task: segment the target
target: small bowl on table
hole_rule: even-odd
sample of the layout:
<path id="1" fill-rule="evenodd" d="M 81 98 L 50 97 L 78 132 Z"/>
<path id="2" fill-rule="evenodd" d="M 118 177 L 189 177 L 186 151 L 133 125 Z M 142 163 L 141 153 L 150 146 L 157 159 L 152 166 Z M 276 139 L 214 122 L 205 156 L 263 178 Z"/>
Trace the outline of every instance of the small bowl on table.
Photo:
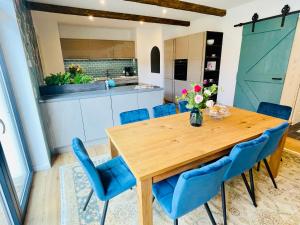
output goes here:
<path id="1" fill-rule="evenodd" d="M 224 105 L 218 104 L 217 104 L 212 107 L 206 109 L 206 113 L 212 118 L 216 119 L 220 119 L 230 116 L 230 112 L 228 107 Z"/>

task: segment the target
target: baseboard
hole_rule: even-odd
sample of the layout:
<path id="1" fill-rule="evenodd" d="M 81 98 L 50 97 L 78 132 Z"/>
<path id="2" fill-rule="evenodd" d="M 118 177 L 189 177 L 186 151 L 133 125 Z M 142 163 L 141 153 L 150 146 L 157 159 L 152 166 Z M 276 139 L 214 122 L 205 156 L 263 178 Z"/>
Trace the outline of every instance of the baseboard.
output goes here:
<path id="1" fill-rule="evenodd" d="M 41 171 L 50 169 L 51 167 L 52 166 L 48 163 L 44 163 L 44 164 L 33 165 L 33 171 L 38 172 L 36 171 Z"/>

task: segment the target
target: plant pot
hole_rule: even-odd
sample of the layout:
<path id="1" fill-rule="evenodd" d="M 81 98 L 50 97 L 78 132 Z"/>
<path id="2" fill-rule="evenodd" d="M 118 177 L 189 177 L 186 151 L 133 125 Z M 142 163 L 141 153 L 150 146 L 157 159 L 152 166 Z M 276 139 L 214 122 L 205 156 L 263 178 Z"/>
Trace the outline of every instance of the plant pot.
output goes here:
<path id="1" fill-rule="evenodd" d="M 203 120 L 203 116 L 201 111 L 197 108 L 193 108 L 191 112 L 190 113 L 190 124 L 195 127 L 200 127 L 202 124 Z"/>

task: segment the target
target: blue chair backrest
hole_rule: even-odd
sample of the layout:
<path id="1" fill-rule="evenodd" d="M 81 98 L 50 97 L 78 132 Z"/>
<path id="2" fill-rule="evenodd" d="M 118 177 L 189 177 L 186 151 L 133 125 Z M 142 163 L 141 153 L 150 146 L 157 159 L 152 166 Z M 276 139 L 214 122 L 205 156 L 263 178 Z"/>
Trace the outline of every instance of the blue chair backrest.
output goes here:
<path id="1" fill-rule="evenodd" d="M 289 120 L 292 110 L 292 108 L 291 107 L 277 104 L 265 102 L 261 102 L 258 107 L 257 112 L 259 113 L 286 120 Z"/>
<path id="2" fill-rule="evenodd" d="M 172 202 L 172 209 L 171 214 L 173 218 L 177 218 L 193 210 L 203 204 L 207 202 L 213 197 L 218 194 L 225 173 L 228 169 L 231 163 L 230 158 L 226 156 L 211 164 L 205 166 L 201 168 L 196 169 L 182 173 L 179 178 L 174 191 Z"/>
<path id="3" fill-rule="evenodd" d="M 180 114 L 181 113 L 188 112 L 191 110 L 187 108 L 186 109 L 186 105 L 189 103 L 187 101 L 183 100 L 184 101 L 179 101 L 178 104 Z"/>
<path id="4" fill-rule="evenodd" d="M 166 104 L 153 107 L 153 113 L 155 118 L 157 118 L 171 115 L 176 114 L 176 105 L 173 103 L 168 103 L 170 104 Z"/>
<path id="5" fill-rule="evenodd" d="M 104 191 L 103 185 L 99 174 L 96 169 L 87 152 L 82 142 L 79 138 L 74 138 L 72 142 L 72 145 L 73 151 L 76 157 L 79 161 L 85 172 L 92 186 L 92 187 L 98 198 L 102 200 L 105 194 Z"/>
<path id="6" fill-rule="evenodd" d="M 231 165 L 229 169 L 224 177 L 224 180 L 227 180 L 233 177 L 241 174 L 247 170 L 251 169 L 255 164 L 258 156 L 261 152 L 269 139 L 270 138 L 266 135 L 264 134 L 259 137 L 250 141 L 245 142 L 237 144 L 231 151 L 229 156 L 232 161 Z"/>
<path id="7" fill-rule="evenodd" d="M 284 134 L 289 125 L 287 122 L 285 122 L 280 125 L 274 128 L 269 129 L 264 132 L 265 135 L 269 136 L 269 139 L 267 143 L 264 147 L 262 151 L 259 155 L 257 161 L 260 161 L 270 155 L 277 149 L 278 145 Z"/>
<path id="8" fill-rule="evenodd" d="M 121 123 L 122 125 L 131 123 L 135 122 L 142 121 L 150 119 L 149 113 L 147 109 L 145 108 L 142 109 L 134 110 L 120 113 L 120 117 Z"/>

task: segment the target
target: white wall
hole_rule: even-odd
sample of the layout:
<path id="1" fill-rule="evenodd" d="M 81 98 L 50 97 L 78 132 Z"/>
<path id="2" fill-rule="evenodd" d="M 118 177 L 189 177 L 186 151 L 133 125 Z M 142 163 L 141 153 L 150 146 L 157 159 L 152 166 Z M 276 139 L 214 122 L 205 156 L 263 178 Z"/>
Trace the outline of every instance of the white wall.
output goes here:
<path id="1" fill-rule="evenodd" d="M 37 170 L 50 168 L 50 157 L 47 144 L 46 143 L 38 108 L 38 96 L 37 89 L 35 89 L 33 85 L 34 83 L 31 78 L 28 66 L 31 66 L 31 61 L 27 62 L 26 59 L 25 52 L 16 17 L 13 1 L 0 0 L 0 42 L 9 74 L 17 104 L 18 111 L 19 111 L 25 135 L 34 169 Z"/>
<path id="2" fill-rule="evenodd" d="M 89 39 L 110 40 L 119 40 L 134 41 L 135 39 L 135 33 L 133 29 L 111 28 L 86 26 L 82 26 L 65 24 L 59 24 L 59 33 L 61 38 L 68 38 Z"/>
<path id="3" fill-rule="evenodd" d="M 163 64 L 164 60 L 163 39 L 161 26 L 154 27 L 150 28 L 141 26 L 136 29 L 136 56 L 138 60 L 138 68 L 139 82 L 149 84 L 155 85 L 163 87 L 164 85 L 164 68 Z M 151 73 L 151 65 L 150 58 L 151 51 L 154 46 L 158 47 L 160 51 L 160 73 Z"/>
<path id="4" fill-rule="evenodd" d="M 285 4 L 289 4 L 292 10 L 300 10 L 300 1 L 290 0 L 257 0 L 252 2 L 227 10 L 227 15 L 224 17 L 204 16 L 197 20 L 191 22 L 191 26 L 187 28 L 175 27 L 169 26 L 163 28 L 163 38 L 164 40 L 176 37 L 204 31 L 219 31 L 224 33 L 222 57 L 220 72 L 220 78 L 219 83 L 220 91 L 218 95 L 218 101 L 229 105 L 233 104 L 235 90 L 236 78 L 238 68 L 240 51 L 242 36 L 242 27 L 234 28 L 233 26 L 241 22 L 246 22 L 250 21 L 254 13 L 257 12 L 261 18 L 267 17 L 280 14 L 282 8 Z"/>
<path id="5" fill-rule="evenodd" d="M 57 21 L 48 18 L 47 14 L 38 14 L 32 11 L 32 15 L 35 29 L 38 42 L 40 55 L 44 74 L 46 76 L 52 73 L 64 72 L 64 66 L 59 34 L 58 25 Z"/>

